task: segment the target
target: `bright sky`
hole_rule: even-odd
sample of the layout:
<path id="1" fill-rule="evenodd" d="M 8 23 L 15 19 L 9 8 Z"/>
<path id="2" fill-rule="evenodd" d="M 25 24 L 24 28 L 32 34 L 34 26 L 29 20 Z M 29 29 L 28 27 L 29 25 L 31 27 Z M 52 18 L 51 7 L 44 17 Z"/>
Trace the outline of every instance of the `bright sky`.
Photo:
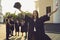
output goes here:
<path id="1" fill-rule="evenodd" d="M 15 2 L 20 2 L 22 5 L 22 9 L 23 11 L 27 11 L 31 12 L 35 9 L 35 5 L 34 0 L 2 0 L 1 5 L 2 3 L 2 13 L 5 14 L 6 12 L 10 12 L 14 13 L 16 10 L 13 6 Z"/>

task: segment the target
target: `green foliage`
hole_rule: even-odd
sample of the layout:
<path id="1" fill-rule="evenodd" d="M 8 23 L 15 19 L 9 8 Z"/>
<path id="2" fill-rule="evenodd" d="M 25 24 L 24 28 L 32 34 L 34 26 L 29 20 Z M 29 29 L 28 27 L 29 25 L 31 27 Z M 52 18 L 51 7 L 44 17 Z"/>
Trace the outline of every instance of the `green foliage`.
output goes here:
<path id="1" fill-rule="evenodd" d="M 2 17 L 7 18 L 10 14 L 10 12 L 6 12 L 6 14 Z"/>
<path id="2" fill-rule="evenodd" d="M 30 17 L 32 14 L 29 12 L 20 13 L 17 15 L 14 13 L 6 12 L 6 15 L 5 13 L 4 18 L 8 18 L 6 17 L 11 16 L 15 19 L 18 19 L 19 20 L 23 18 L 24 17 L 23 14 L 24 14 Z"/>

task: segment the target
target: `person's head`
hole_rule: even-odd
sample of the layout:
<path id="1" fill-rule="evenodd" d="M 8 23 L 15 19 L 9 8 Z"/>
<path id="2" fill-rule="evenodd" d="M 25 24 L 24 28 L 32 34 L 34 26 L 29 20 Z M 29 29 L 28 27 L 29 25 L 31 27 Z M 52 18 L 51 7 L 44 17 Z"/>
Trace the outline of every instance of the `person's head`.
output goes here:
<path id="1" fill-rule="evenodd" d="M 34 18 L 38 18 L 38 11 L 36 10 L 33 11 L 33 16 Z"/>

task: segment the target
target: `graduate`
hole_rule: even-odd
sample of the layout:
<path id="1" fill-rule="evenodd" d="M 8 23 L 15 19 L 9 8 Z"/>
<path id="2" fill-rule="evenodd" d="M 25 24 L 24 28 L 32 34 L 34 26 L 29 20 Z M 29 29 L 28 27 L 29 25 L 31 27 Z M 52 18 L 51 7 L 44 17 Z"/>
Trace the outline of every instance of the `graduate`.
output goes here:
<path id="1" fill-rule="evenodd" d="M 18 31 L 18 37 L 19 35 L 19 28 L 20 24 L 18 19 L 16 19 L 15 22 L 15 37 L 17 34 Z"/>
<path id="2" fill-rule="evenodd" d="M 35 40 L 51 40 L 46 34 L 45 36 L 44 24 L 45 21 L 49 21 L 50 20 L 50 16 L 57 11 L 58 7 L 56 10 L 48 14 L 44 15 L 39 18 L 38 15 L 38 11 L 36 10 L 33 11 L 33 14 L 34 26 L 36 29 L 36 33 L 35 31 L 36 35 L 35 33 L 36 37 L 35 35 Z"/>
<path id="3" fill-rule="evenodd" d="M 24 32 L 25 34 L 25 40 L 26 40 L 27 36 L 27 29 L 28 27 L 25 19 L 21 19 L 21 27 L 22 37 Z"/>
<path id="4" fill-rule="evenodd" d="M 6 19 L 6 40 L 9 40 L 10 35 L 9 37 L 10 31 L 10 25 L 9 21 L 10 23 L 10 18 L 8 16 Z"/>
<path id="5" fill-rule="evenodd" d="M 24 13 L 21 9 L 21 4 L 18 2 L 17 1 L 14 5 L 14 8 L 18 9 L 22 14 L 23 18 L 22 18 L 20 23 L 21 25 L 20 24 L 21 28 L 22 35 L 23 37 L 23 32 L 25 32 L 26 33 L 25 40 L 27 37 L 27 30 L 28 26 L 27 28 L 27 22 L 25 14 L 22 13 Z"/>

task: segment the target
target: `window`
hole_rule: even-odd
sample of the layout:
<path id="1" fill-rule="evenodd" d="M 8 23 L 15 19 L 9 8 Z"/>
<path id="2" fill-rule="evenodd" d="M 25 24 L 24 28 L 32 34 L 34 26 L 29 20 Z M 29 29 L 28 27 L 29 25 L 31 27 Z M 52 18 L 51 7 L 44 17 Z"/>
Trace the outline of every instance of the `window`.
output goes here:
<path id="1" fill-rule="evenodd" d="M 49 7 L 46 7 L 46 14 L 50 13 L 51 11 L 51 6 L 47 6 Z"/>

